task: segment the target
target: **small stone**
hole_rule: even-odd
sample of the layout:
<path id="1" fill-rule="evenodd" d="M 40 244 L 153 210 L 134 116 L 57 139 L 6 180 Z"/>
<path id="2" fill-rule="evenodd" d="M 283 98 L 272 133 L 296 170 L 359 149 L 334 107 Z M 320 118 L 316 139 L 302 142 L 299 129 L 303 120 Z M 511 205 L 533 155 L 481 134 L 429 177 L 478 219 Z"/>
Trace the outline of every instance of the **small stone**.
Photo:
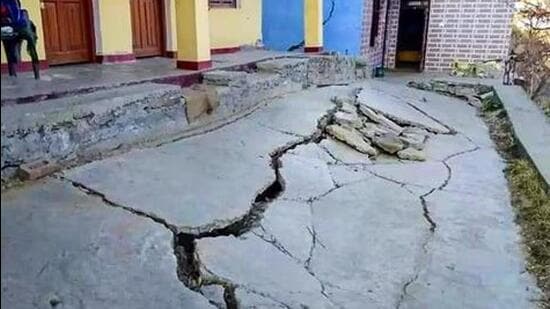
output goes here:
<path id="1" fill-rule="evenodd" d="M 410 147 L 405 149 L 398 152 L 397 155 L 400 159 L 415 161 L 424 161 L 426 160 L 426 156 L 424 152 L 422 151 L 417 150 L 413 148 Z"/>
<path id="2" fill-rule="evenodd" d="M 405 146 L 402 140 L 396 135 L 392 133 L 382 135 L 373 137 L 373 143 L 381 148 L 388 153 L 393 154 L 405 148 Z"/>
<path id="3" fill-rule="evenodd" d="M 362 153 L 368 154 L 372 156 L 376 156 L 378 154 L 377 150 L 370 145 L 357 130 L 336 125 L 331 125 L 326 128 L 328 134 L 340 141 L 345 143 L 356 150 Z"/>
<path id="4" fill-rule="evenodd" d="M 335 112 L 334 118 L 335 122 L 343 126 L 347 126 L 352 127 L 357 129 L 362 127 L 363 125 L 360 118 L 355 114 L 341 112 L 337 112 L 336 114 Z"/>
<path id="5" fill-rule="evenodd" d="M 61 166 L 56 162 L 45 160 L 38 160 L 33 162 L 27 163 L 20 165 L 17 172 L 21 180 L 35 180 L 56 172 L 60 170 Z"/>

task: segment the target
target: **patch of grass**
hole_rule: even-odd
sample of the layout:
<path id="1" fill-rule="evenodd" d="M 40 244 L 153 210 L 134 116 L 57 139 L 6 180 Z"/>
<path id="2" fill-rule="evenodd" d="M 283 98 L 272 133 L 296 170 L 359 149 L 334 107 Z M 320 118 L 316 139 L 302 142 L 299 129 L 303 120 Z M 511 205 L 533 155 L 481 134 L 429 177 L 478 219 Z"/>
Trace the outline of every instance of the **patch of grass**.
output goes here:
<path id="1" fill-rule="evenodd" d="M 529 254 L 529 271 L 533 273 L 537 276 L 540 286 L 546 296 L 546 305 L 550 307 L 550 195 L 545 190 L 545 186 L 536 169 L 529 161 L 522 159 L 519 159 L 509 162 L 507 173 L 513 200 L 513 204 L 517 211 L 517 219 L 522 229 L 523 238 Z"/>

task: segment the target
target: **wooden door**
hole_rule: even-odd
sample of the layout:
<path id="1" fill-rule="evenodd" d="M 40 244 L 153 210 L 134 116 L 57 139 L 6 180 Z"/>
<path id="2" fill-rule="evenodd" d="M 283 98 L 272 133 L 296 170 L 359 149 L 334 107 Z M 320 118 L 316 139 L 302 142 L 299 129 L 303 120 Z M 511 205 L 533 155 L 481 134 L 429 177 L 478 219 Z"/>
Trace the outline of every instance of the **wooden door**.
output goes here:
<path id="1" fill-rule="evenodd" d="M 41 4 L 44 34 L 44 41 L 47 59 L 50 65 L 71 63 L 88 62 L 92 60 L 92 55 L 90 34 L 89 9 L 89 0 L 41 0 Z"/>
<path id="2" fill-rule="evenodd" d="M 131 0 L 132 31 L 133 35 L 133 49 L 136 57 L 143 57 L 158 56 L 162 55 L 163 48 L 162 47 L 163 41 L 162 20 L 163 22 L 161 0 Z"/>

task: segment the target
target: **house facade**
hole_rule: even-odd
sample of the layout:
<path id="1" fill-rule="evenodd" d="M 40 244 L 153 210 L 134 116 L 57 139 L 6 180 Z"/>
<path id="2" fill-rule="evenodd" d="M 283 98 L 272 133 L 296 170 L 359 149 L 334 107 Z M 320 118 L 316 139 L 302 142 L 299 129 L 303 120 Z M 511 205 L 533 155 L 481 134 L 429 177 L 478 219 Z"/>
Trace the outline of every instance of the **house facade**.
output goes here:
<path id="1" fill-rule="evenodd" d="M 437 71 L 449 69 L 454 60 L 469 62 L 504 58 L 508 53 L 514 0 L 117 0 L 20 0 L 36 25 L 39 39 L 37 48 L 42 67 L 75 63 L 94 63 L 131 62 L 137 58 L 157 56 L 177 58 L 177 67 L 184 69 L 201 69 L 211 66 L 211 54 L 236 51 L 243 45 L 255 45 L 262 41 L 265 48 L 279 50 L 303 50 L 307 52 L 325 51 L 366 57 L 372 67 L 403 68 Z M 29 59 L 24 54 L 22 69 L 30 69 Z M 6 58 L 2 51 L 2 72 L 6 70 Z"/>
<path id="2" fill-rule="evenodd" d="M 209 66 L 210 54 L 235 51 L 242 45 L 253 45 L 261 40 L 261 0 L 21 0 L 22 7 L 28 10 L 31 18 L 36 25 L 39 39 L 37 48 L 42 67 L 57 65 L 79 63 L 94 63 L 131 62 L 137 58 L 157 56 L 178 58 L 178 66 L 187 69 L 194 69 Z M 28 56 L 23 52 L 23 69 L 30 67 Z M 2 71 L 6 70 L 6 57 L 2 50 Z"/>
<path id="3" fill-rule="evenodd" d="M 508 53 L 514 7 L 514 0 L 324 0 L 324 51 L 367 57 L 372 67 L 383 66 L 390 69 L 409 68 L 432 71 L 449 70 L 454 60 L 470 62 L 505 58 Z M 301 34 L 299 30 L 303 8 L 298 1 L 288 0 L 264 0 L 263 9 L 263 39 L 267 48 L 287 50 L 300 42 Z"/>

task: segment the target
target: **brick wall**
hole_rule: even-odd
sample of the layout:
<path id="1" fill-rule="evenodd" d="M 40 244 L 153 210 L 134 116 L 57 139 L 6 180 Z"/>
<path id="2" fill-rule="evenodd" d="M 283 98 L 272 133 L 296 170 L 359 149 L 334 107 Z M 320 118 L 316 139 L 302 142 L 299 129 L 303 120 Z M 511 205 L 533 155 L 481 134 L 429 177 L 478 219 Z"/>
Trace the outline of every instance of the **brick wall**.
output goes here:
<path id="1" fill-rule="evenodd" d="M 425 68 L 430 71 L 448 70 L 453 60 L 466 61 L 470 62 L 491 59 L 501 59 L 507 56 L 511 30 L 511 21 L 513 10 L 513 1 L 509 0 L 431 0 Z"/>
<path id="2" fill-rule="evenodd" d="M 386 11 L 386 0 L 381 0 L 380 7 L 381 5 L 378 33 L 374 46 L 370 47 L 370 39 L 372 22 L 373 6 L 373 0 L 364 0 L 363 15 L 361 50 L 361 54 L 369 59 L 369 62 L 373 68 L 382 64 L 383 45 Z"/>
<path id="3" fill-rule="evenodd" d="M 385 66 L 391 69 L 395 68 L 397 42 L 398 28 L 399 20 L 400 4 L 400 0 L 389 0 L 390 2 L 388 21 L 387 39 Z"/>

